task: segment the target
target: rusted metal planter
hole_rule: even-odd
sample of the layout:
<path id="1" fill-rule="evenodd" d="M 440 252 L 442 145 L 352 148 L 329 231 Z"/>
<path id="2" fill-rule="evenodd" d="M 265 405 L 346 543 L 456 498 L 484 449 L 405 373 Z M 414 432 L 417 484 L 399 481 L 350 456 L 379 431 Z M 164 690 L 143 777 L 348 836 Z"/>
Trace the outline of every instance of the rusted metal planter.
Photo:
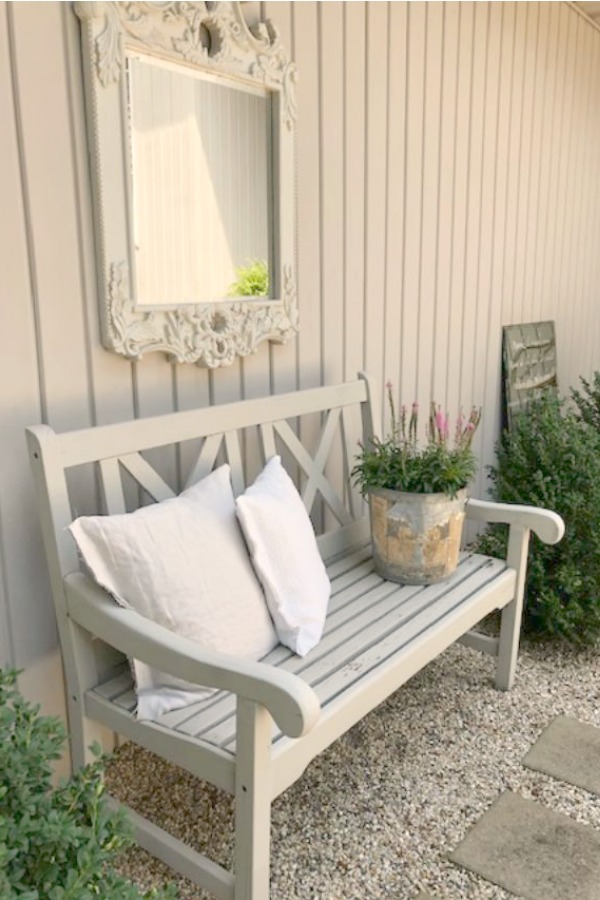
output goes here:
<path id="1" fill-rule="evenodd" d="M 408 493 L 385 489 L 369 489 L 369 500 L 373 552 L 376 572 L 386 579 L 404 584 L 433 584 L 447 579 L 457 567 L 459 555 L 467 494 L 466 489 L 460 490 L 453 499 L 443 493 L 433 494 Z"/>

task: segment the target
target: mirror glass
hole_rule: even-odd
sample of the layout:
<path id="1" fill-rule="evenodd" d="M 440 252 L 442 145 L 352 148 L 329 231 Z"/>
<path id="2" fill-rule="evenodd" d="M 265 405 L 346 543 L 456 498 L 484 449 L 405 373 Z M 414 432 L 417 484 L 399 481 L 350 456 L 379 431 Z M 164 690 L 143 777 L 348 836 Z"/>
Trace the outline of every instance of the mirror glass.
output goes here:
<path id="1" fill-rule="evenodd" d="M 159 306 L 221 301 L 239 296 L 271 297 L 272 252 L 271 117 L 271 93 L 260 84 L 252 84 L 197 71 L 183 65 L 137 54 L 127 58 L 129 123 L 131 143 L 134 288 L 138 306 Z"/>

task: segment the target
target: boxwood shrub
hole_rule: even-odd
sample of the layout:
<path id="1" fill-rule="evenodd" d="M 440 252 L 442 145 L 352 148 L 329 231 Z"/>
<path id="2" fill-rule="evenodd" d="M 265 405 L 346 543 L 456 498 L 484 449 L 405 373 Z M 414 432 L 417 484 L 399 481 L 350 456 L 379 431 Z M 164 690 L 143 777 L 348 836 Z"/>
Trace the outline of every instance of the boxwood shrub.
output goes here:
<path id="1" fill-rule="evenodd" d="M 503 502 L 530 504 L 556 511 L 564 518 L 566 530 L 564 538 L 557 545 L 545 545 L 533 535 L 530 546 L 525 593 L 524 630 L 535 635 L 558 637 L 575 644 L 594 643 L 600 635 L 600 432 L 553 395 L 547 394 L 531 405 L 527 413 L 517 418 L 510 432 L 505 432 L 497 446 L 497 465 L 490 469 L 493 499 Z M 478 545 L 482 551 L 496 556 L 506 551 L 507 529 L 495 526 L 480 538 Z"/>
<path id="2" fill-rule="evenodd" d="M 136 900 L 140 898 L 173 899 L 177 895 L 173 887 L 144 893 L 116 873 L 112 865 L 116 855 L 132 843 L 128 826 L 122 813 L 110 811 L 103 794 L 102 774 L 104 761 L 97 752 L 97 759 L 74 776 L 54 787 L 52 783 L 52 763 L 60 757 L 65 741 L 65 731 L 59 719 L 40 715 L 39 708 L 26 701 L 16 689 L 16 671 L 0 669 L 0 897 L 4 900 Z"/>
<path id="3" fill-rule="evenodd" d="M 573 389 L 571 392 L 571 396 L 576 406 L 580 416 L 583 420 L 600 432 L 600 371 L 596 371 L 591 382 L 588 382 L 585 378 L 580 378 L 581 390 Z"/>

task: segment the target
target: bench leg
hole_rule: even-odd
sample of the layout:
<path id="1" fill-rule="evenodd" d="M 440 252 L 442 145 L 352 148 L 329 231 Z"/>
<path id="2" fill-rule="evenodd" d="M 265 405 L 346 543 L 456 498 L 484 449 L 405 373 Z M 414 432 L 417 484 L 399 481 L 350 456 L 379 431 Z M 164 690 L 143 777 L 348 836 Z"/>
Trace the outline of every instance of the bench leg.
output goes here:
<path id="1" fill-rule="evenodd" d="M 106 750 L 104 739 L 107 730 L 85 716 L 85 691 L 98 683 L 98 674 L 95 662 L 93 640 L 89 634 L 69 619 L 65 625 L 69 633 L 69 642 L 62 645 L 70 648 L 70 653 L 63 656 L 63 661 L 66 678 L 68 719 L 72 768 L 73 772 L 94 761 L 95 757 L 89 748 L 96 741 Z"/>
<path id="2" fill-rule="evenodd" d="M 517 574 L 515 597 L 502 611 L 501 624 L 496 673 L 496 687 L 500 690 L 510 690 L 513 685 L 515 676 L 519 646 L 523 604 L 523 600 L 529 541 L 529 529 L 519 526 L 511 526 L 508 545 L 507 564 L 516 570 Z"/>
<path id="3" fill-rule="evenodd" d="M 238 698 L 236 752 L 235 835 L 235 877 L 234 900 L 269 900 L 270 863 L 270 815 L 272 788 L 269 760 L 272 737 L 272 720 L 267 710 L 254 702 Z"/>

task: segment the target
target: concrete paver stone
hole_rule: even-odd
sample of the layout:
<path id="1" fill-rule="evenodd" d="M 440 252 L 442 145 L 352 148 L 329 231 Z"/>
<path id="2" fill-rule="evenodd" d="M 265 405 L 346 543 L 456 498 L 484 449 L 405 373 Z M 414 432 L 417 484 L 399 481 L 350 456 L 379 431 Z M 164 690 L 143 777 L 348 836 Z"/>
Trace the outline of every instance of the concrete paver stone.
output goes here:
<path id="1" fill-rule="evenodd" d="M 553 720 L 524 758 L 523 764 L 532 769 L 545 773 L 568 783 L 582 788 L 600 796 L 600 728 L 581 723 L 572 717 L 560 715 Z"/>
<path id="2" fill-rule="evenodd" d="M 517 895 L 528 900 L 563 900 L 570 897 L 579 900 L 600 900 L 600 833 L 593 828 L 579 823 L 565 815 L 512 792 L 506 792 L 500 796 L 450 856 L 452 861 Z"/>

